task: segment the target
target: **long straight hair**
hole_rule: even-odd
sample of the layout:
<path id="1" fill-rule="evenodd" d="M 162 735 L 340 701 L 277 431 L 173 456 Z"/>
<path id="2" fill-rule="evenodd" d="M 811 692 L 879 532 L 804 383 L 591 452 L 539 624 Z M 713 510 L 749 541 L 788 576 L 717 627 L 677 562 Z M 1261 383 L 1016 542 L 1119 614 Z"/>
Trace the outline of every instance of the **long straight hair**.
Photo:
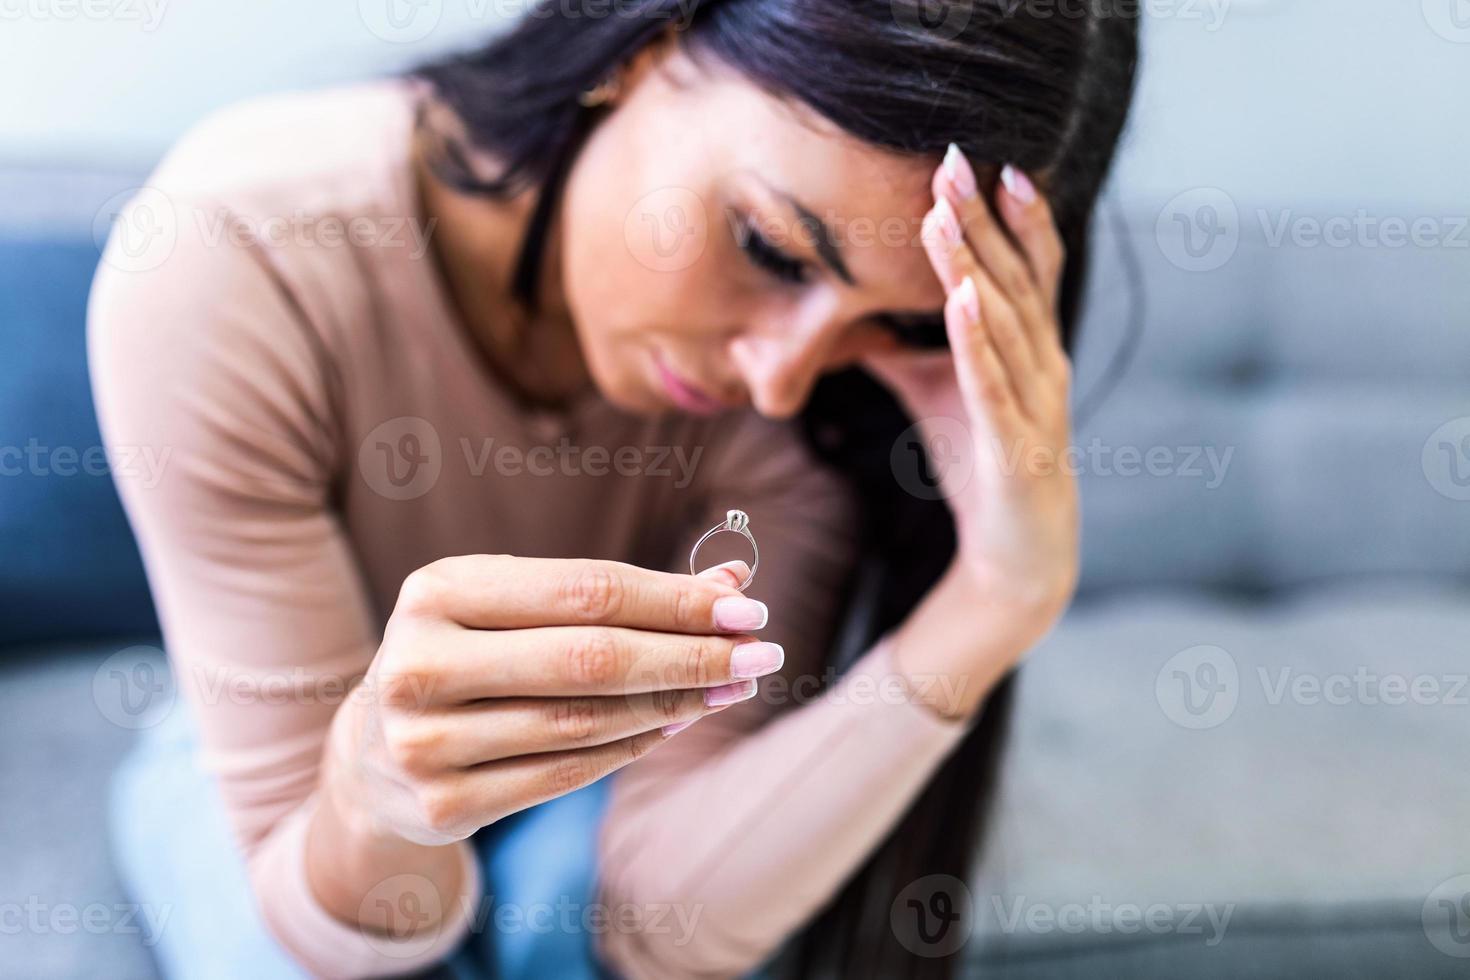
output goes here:
<path id="1" fill-rule="evenodd" d="M 678 30 L 691 57 L 714 57 L 773 95 L 804 104 L 853 136 L 874 146 L 935 160 L 952 141 L 978 166 L 1012 164 L 1037 177 L 1053 209 L 1067 254 L 1060 297 L 1063 342 L 1072 351 L 1087 269 L 1087 242 L 1094 206 L 1119 141 L 1134 87 L 1139 11 L 1137 0 L 1091 0 L 1030 6 L 1023 0 L 661 0 L 608 5 L 600 0 L 543 0 L 510 29 L 478 50 L 448 57 L 413 71 L 455 123 L 449 128 L 424 124 L 439 175 L 461 190 L 502 198 L 535 187 L 538 196 L 515 272 L 516 297 L 534 312 L 547 229 L 573 160 L 605 110 L 581 104 L 581 93 L 604 82 L 664 31 Z M 955 957 L 928 957 L 902 943 L 889 926 L 889 908 L 905 885 L 929 874 L 968 877 L 985 831 L 1013 700 L 1009 676 L 990 695 L 977 722 L 884 841 L 801 933 L 785 962 L 801 976 L 946 978 L 954 975 Z M 823 376 L 801 414 L 802 431 L 815 456 L 848 478 L 862 504 L 861 567 L 874 570 L 873 606 L 867 610 L 867 642 L 899 624 L 935 583 L 955 552 L 955 530 L 946 502 L 905 493 L 893 476 L 889 450 L 911 422 L 884 385 L 856 368 Z M 487 179 L 469 161 L 475 149 L 491 151 L 505 166 Z"/>

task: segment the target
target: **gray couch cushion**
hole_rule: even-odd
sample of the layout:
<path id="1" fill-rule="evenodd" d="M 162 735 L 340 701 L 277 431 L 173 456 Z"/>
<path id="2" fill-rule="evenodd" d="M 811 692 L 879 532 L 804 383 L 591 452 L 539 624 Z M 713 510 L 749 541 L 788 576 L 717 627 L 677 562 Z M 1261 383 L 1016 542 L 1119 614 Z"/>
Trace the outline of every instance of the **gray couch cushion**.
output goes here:
<path id="1" fill-rule="evenodd" d="M 1022 669 L 1014 741 L 1006 763 L 996 823 L 973 887 L 978 956 L 990 962 L 1101 957 L 1107 962 L 1147 964 L 1141 945 L 1176 950 L 1167 974 L 1179 976 L 1184 962 L 1244 965 L 1264 955 L 1275 935 L 1302 933 L 1294 952 L 1262 975 L 1463 976 L 1470 952 L 1469 920 L 1452 932 L 1444 898 L 1470 900 L 1470 878 L 1436 889 L 1470 870 L 1470 839 L 1463 824 L 1470 807 L 1470 775 L 1461 753 L 1470 701 L 1463 638 L 1470 633 L 1470 591 L 1384 584 L 1306 592 L 1271 604 L 1139 593 L 1078 606 Z M 1169 927 L 1125 933 L 1105 928 L 1119 905 L 1146 909 L 1158 902 Z M 1082 914 L 1077 909 L 1102 908 L 1103 927 L 1071 931 L 1049 916 Z M 1218 942 L 1210 945 L 1210 907 L 1220 917 L 1233 905 Z M 1199 934 L 1181 928 L 1192 906 L 1201 906 Z M 1332 972 L 1329 965 L 1375 965 L 1376 972 Z M 1137 975 L 1132 967 L 1103 970 L 1108 975 Z M 1377 934 L 1371 956 L 1361 940 Z"/>
<path id="2" fill-rule="evenodd" d="M 111 668 L 128 672 L 140 657 L 160 671 L 165 669 L 157 648 L 138 650 L 134 640 L 81 645 L 14 648 L 0 663 L 0 718 L 5 719 L 5 737 L 0 740 L 0 782 L 4 798 L 0 812 L 0 900 L 8 912 L 0 934 L 0 974 L 16 977 L 68 977 L 153 978 L 156 974 L 141 931 L 140 911 L 129 902 L 114 873 L 105 831 L 110 772 L 133 741 L 137 719 L 119 699 Z"/>
<path id="3" fill-rule="evenodd" d="M 1100 225 L 1078 371 L 1078 391 L 1085 396 L 1133 322 L 1141 322 L 1142 339 L 1124 380 L 1075 433 L 1083 469 L 1084 590 L 1146 585 L 1200 585 L 1248 591 L 1316 584 L 1332 578 L 1396 573 L 1470 578 L 1470 392 L 1463 379 L 1470 360 L 1470 247 L 1431 249 L 1273 245 L 1254 214 L 1239 215 L 1240 243 L 1222 265 L 1199 272 L 1180 260 L 1169 208 L 1136 208 L 1124 231 Z M 1138 261 L 1138 289 L 1130 289 L 1129 257 Z"/>

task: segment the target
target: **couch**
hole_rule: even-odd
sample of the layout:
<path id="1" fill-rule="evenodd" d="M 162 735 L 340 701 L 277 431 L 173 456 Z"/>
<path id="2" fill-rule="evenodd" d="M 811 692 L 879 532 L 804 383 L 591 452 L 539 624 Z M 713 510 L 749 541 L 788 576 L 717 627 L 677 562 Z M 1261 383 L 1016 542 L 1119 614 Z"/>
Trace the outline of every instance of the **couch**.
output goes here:
<path id="1" fill-rule="evenodd" d="M 1017 719 L 984 861 L 965 882 L 914 882 L 920 904 L 966 902 L 964 964 L 981 977 L 1464 977 L 1470 952 L 1470 768 L 1463 763 L 1470 626 L 1470 249 L 1343 247 L 1272 241 L 1253 218 L 1253 202 L 1206 190 L 1166 202 L 1110 197 L 1097 231 L 1099 252 L 1078 370 L 1080 399 L 1090 402 L 1119 349 L 1134 349 L 1117 384 L 1077 426 L 1084 509 L 1084 580 L 1075 606 L 1021 671 Z M 14 171 L 0 179 L 0 548 L 0 619 L 7 627 L 0 657 L 0 903 L 19 928 L 0 929 L 0 961 L 7 976 L 154 976 L 142 923 L 131 919 L 108 855 L 104 820 L 108 775 L 137 732 L 170 704 L 165 667 L 138 556 L 99 453 L 83 358 L 83 307 L 109 204 L 136 182 L 135 175 Z M 1222 207 L 1238 209 L 1238 240 L 1218 241 L 1207 232 Z"/>

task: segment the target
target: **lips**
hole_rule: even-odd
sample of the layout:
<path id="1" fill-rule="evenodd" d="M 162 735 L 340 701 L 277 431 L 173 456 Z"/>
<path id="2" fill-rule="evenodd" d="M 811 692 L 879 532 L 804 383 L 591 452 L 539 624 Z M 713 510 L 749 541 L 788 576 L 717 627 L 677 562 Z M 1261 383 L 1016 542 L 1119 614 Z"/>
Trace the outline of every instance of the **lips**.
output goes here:
<path id="1" fill-rule="evenodd" d="M 703 415 L 715 414 L 726 407 L 720 402 L 676 373 L 666 365 L 658 351 L 654 351 L 652 356 L 661 381 L 671 401 L 686 411 Z"/>

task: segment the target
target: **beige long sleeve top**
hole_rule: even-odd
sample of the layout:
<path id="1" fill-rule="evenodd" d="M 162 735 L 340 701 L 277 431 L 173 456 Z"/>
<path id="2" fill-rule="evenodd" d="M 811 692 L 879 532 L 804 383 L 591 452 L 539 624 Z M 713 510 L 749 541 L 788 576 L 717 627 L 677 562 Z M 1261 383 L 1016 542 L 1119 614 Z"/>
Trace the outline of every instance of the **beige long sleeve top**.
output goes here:
<path id="1" fill-rule="evenodd" d="M 818 674 L 833 634 L 837 597 L 853 560 L 855 507 L 849 489 L 810 458 L 792 425 L 745 412 L 715 418 L 630 416 L 591 393 L 563 411 L 526 410 L 492 379 L 453 309 L 426 244 L 410 169 L 411 87 L 393 81 L 253 100 L 211 115 L 172 150 L 116 224 L 90 297 L 89 352 L 100 421 L 109 446 L 148 448 L 164 461 L 159 477 L 122 470 L 115 477 L 142 550 L 177 682 L 199 721 L 206 765 L 216 774 L 261 909 L 272 932 L 305 967 L 322 976 L 377 976 L 417 969 L 444 956 L 474 923 L 481 883 L 469 843 L 461 843 L 466 885 L 434 941 L 406 955 L 326 913 L 307 883 L 303 850 L 326 732 L 344 685 L 366 672 L 405 575 L 444 555 L 479 553 L 614 559 L 667 570 L 687 570 L 687 548 L 730 507 L 745 509 L 764 549 L 751 595 L 767 602 L 772 617 L 761 635 L 786 647 L 785 680 Z M 733 975 L 756 965 L 827 900 L 886 833 L 966 729 L 894 694 L 887 636 L 825 697 L 761 697 L 707 718 L 615 776 L 596 872 L 608 907 L 680 903 L 699 910 L 693 933 L 609 930 L 599 948 L 613 968 L 629 976 Z"/>

